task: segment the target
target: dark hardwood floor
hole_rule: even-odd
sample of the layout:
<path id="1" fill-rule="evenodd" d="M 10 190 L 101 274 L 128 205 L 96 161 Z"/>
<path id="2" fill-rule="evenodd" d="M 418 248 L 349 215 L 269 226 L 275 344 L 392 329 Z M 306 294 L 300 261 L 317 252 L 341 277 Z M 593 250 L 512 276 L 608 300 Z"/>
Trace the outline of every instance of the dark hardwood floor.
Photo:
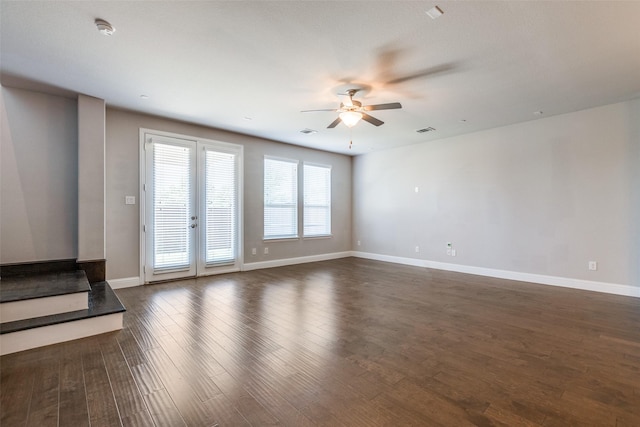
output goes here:
<path id="1" fill-rule="evenodd" d="M 270 425 L 423 426 L 507 425 L 512 426 L 640 426 L 640 299 L 509 281 L 352 258 L 233 274 L 119 290 L 118 294 L 128 309 L 122 331 L 1 357 L 1 427 L 20 426 L 266 426 Z"/>

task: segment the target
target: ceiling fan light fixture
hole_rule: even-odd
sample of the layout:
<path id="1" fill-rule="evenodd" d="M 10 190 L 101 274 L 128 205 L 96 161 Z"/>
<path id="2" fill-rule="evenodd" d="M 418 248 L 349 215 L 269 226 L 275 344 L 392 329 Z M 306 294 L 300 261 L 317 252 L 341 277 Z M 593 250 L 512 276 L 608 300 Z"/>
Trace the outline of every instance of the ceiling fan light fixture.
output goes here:
<path id="1" fill-rule="evenodd" d="M 361 113 L 354 111 L 347 111 L 339 114 L 339 116 L 342 121 L 346 126 L 350 128 L 354 126 L 361 120 L 363 116 L 362 113 Z"/>

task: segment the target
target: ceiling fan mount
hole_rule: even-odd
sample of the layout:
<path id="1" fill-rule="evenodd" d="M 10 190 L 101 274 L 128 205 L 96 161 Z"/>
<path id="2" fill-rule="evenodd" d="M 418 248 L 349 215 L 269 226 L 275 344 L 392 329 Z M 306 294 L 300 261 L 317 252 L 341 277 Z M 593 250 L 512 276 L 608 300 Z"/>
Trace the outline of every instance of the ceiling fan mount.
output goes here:
<path id="1" fill-rule="evenodd" d="M 368 114 L 367 111 L 394 109 L 398 109 L 402 108 L 401 104 L 397 102 L 393 103 L 370 105 L 363 106 L 361 102 L 353 99 L 360 89 L 356 88 L 346 89 L 346 93 L 341 93 L 337 94 L 349 97 L 339 104 L 339 109 L 304 110 L 303 112 L 333 111 L 339 113 L 338 118 L 331 123 L 327 128 L 335 128 L 340 122 L 344 122 L 345 125 L 351 128 L 357 124 L 361 119 L 375 126 L 381 126 L 384 122 Z"/>

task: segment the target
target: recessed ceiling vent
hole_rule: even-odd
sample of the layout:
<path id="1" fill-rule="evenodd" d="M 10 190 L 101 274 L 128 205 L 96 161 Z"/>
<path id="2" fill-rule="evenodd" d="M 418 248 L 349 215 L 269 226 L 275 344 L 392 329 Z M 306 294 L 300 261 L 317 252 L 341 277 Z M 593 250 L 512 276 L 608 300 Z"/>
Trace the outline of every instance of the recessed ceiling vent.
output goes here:
<path id="1" fill-rule="evenodd" d="M 429 132 L 437 130 L 436 129 L 432 127 L 428 127 L 426 128 L 420 129 L 415 132 L 420 133 L 424 133 Z"/>
<path id="2" fill-rule="evenodd" d="M 317 131 L 312 129 L 306 128 L 300 131 L 300 132 L 304 134 L 313 134 L 317 133 Z"/>

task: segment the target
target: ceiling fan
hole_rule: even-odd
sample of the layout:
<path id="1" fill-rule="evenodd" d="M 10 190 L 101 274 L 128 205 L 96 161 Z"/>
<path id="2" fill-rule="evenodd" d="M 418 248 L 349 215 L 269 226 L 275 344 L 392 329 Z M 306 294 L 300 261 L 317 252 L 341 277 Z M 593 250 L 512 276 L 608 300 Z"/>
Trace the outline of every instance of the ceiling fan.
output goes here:
<path id="1" fill-rule="evenodd" d="M 369 111 L 395 109 L 399 109 L 403 107 L 399 102 L 363 106 L 361 102 L 353 100 L 353 96 L 361 89 L 348 89 L 345 95 L 349 98 L 340 103 L 340 107 L 336 109 L 305 110 L 301 112 L 335 111 L 339 113 L 339 117 L 330 124 L 327 128 L 335 128 L 341 121 L 350 128 L 356 125 L 361 119 L 377 126 L 384 124 L 384 122 L 366 113 Z"/>

